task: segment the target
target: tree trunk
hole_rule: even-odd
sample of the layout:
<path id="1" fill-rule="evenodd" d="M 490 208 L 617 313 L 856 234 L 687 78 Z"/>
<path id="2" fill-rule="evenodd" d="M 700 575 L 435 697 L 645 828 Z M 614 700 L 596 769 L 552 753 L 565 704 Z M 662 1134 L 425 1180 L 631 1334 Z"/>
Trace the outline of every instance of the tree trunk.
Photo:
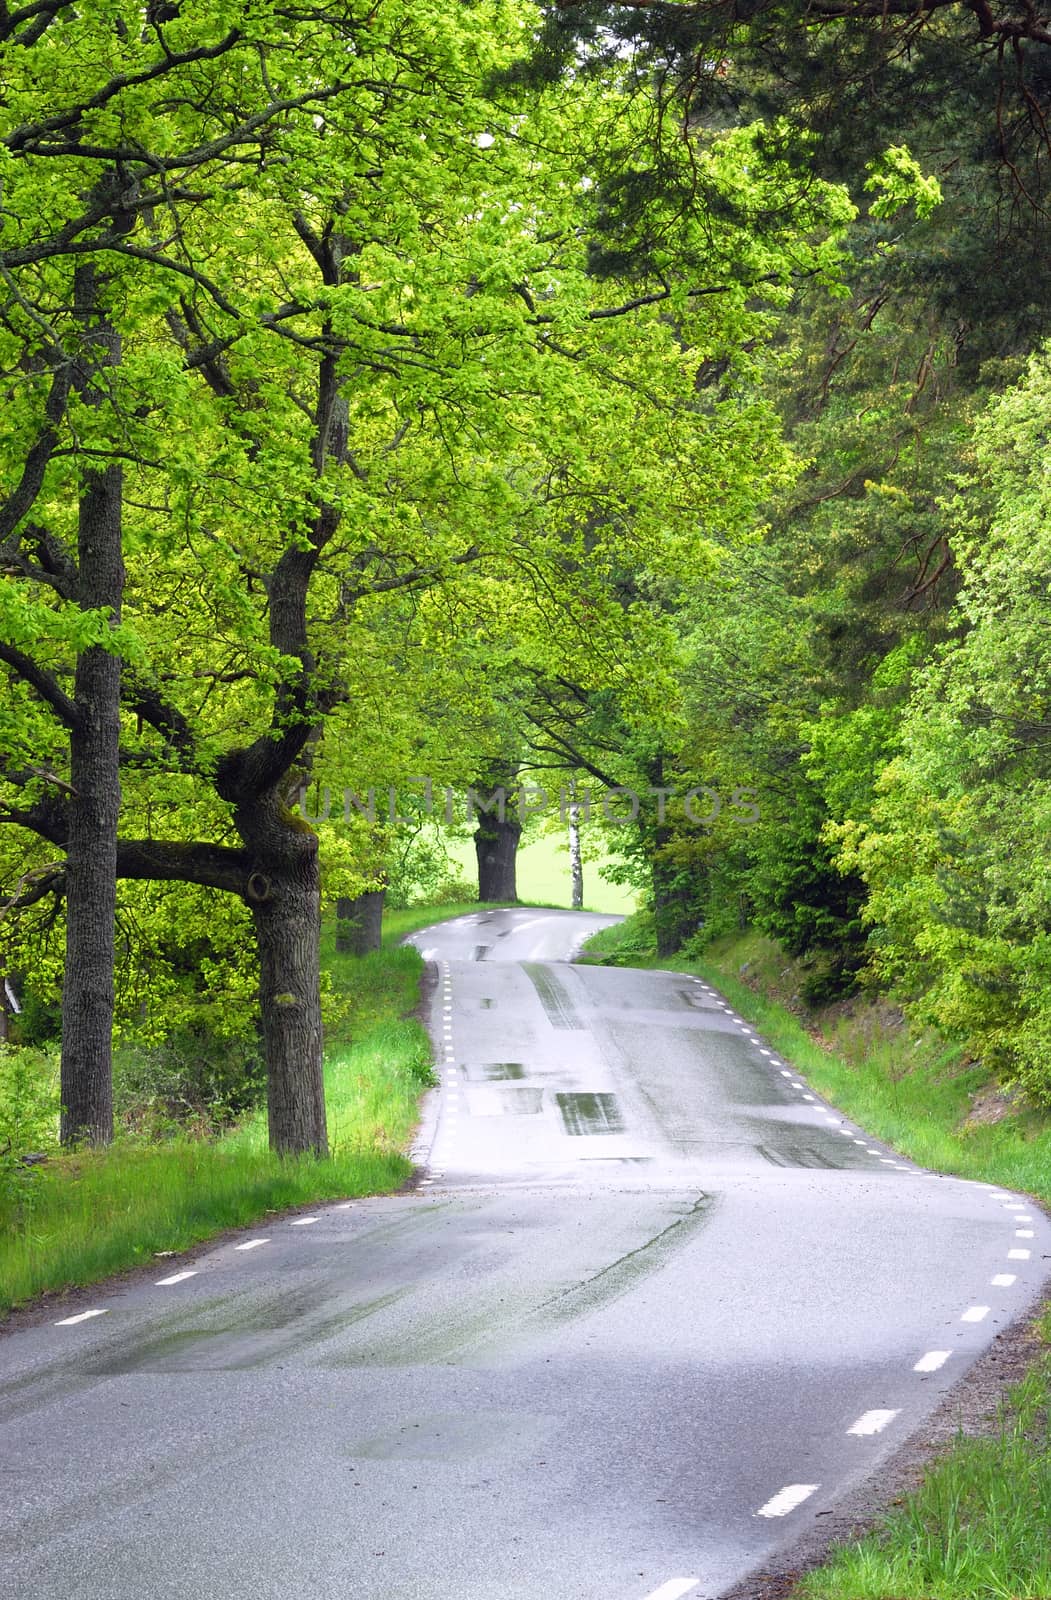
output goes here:
<path id="1" fill-rule="evenodd" d="M 114 986 L 117 837 L 121 794 L 119 778 L 120 697 L 121 659 L 98 645 L 78 655 L 74 683 L 74 718 L 70 736 L 70 791 L 66 878 L 66 955 L 62 1010 L 61 1101 L 60 1137 L 65 1145 L 86 1140 L 98 1146 L 112 1140 L 112 1034 Z M 124 581 L 122 546 L 122 472 L 118 464 L 82 474 L 78 527 L 79 603 L 84 612 L 108 607 L 113 623 L 120 620 Z M 102 404 L 102 392 L 91 385 L 101 371 L 120 362 L 119 336 L 99 310 L 98 282 L 91 264 L 76 269 L 75 302 L 92 352 L 78 384 L 88 405 Z"/>
<path id="2" fill-rule="evenodd" d="M 568 822 L 571 881 L 571 905 L 574 910 L 583 910 L 583 879 L 580 832 L 580 806 L 574 802 L 568 809 Z"/>
<path id="3" fill-rule="evenodd" d="M 253 916 L 259 958 L 261 1022 L 267 1068 L 270 1147 L 282 1155 L 313 1153 L 321 1157 L 328 1153 L 323 1073 L 323 1047 L 320 996 L 320 879 L 317 838 L 312 829 L 283 808 L 273 793 L 256 802 L 238 807 L 235 819 L 253 860 L 245 894 Z"/>
<path id="4" fill-rule="evenodd" d="M 338 953 L 359 956 L 380 949 L 382 936 L 382 917 L 386 888 L 364 892 L 355 898 L 338 898 L 336 905 L 337 926 L 336 937 L 336 949 Z"/>
<path id="5" fill-rule="evenodd" d="M 651 879 L 657 954 L 661 959 L 675 954 L 688 936 L 696 930 L 696 919 L 690 904 L 690 882 L 680 865 L 668 865 L 659 855 L 651 862 Z"/>
<path id="6" fill-rule="evenodd" d="M 482 902 L 516 902 L 518 898 L 516 884 L 516 856 L 522 829 L 518 818 L 507 810 L 502 820 L 496 815 L 483 814 L 479 819 L 479 825 L 474 835 L 478 867 L 479 885 L 478 899 Z"/>

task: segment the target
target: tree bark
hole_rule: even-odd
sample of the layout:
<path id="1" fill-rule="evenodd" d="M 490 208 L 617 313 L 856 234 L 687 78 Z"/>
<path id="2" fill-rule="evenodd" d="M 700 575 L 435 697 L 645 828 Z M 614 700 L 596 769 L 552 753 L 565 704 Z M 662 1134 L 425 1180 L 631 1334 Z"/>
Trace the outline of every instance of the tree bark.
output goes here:
<path id="1" fill-rule="evenodd" d="M 696 930 L 697 920 L 690 903 L 689 882 L 680 865 L 670 866 L 658 855 L 651 863 L 651 879 L 657 955 L 662 958 L 670 956 L 678 951 L 686 938 Z M 658 850 L 667 840 L 659 836 L 665 831 L 658 829 Z"/>
<path id="2" fill-rule="evenodd" d="M 571 905 L 574 910 L 583 910 L 583 879 L 580 832 L 580 806 L 574 802 L 568 809 L 568 825 L 571 880 Z"/>
<path id="3" fill-rule="evenodd" d="M 75 669 L 73 721 L 70 734 L 70 787 L 66 873 L 66 958 L 62 1008 L 61 1101 L 60 1137 L 63 1143 L 107 1144 L 112 1138 L 112 1036 L 114 985 L 117 836 L 121 796 L 119 766 L 121 664 L 119 657 L 99 645 L 80 652 Z M 113 623 L 120 620 L 124 583 L 122 543 L 122 471 L 114 464 L 84 473 L 81 482 L 78 529 L 79 605 L 84 612 L 108 608 Z M 77 314 L 84 324 L 89 352 L 77 380 L 86 404 L 99 406 L 104 398 L 97 384 L 99 374 L 120 361 L 119 337 L 99 305 L 99 284 L 93 265 L 77 268 L 74 293 Z"/>
<path id="4" fill-rule="evenodd" d="M 646 854 L 650 864 L 650 875 L 657 955 L 662 958 L 674 955 L 688 936 L 696 930 L 697 920 L 692 905 L 692 887 L 689 874 L 669 853 L 676 833 L 670 823 L 662 820 L 658 820 L 644 831 Z M 665 787 L 664 754 L 657 752 L 648 763 L 647 774 L 649 783 L 656 792 Z"/>
<path id="5" fill-rule="evenodd" d="M 507 809 L 502 818 L 498 815 L 485 813 L 479 817 L 479 824 L 474 836 L 478 866 L 479 888 L 478 899 L 482 902 L 517 902 L 516 871 L 516 856 L 522 829 L 517 816 Z"/>
<path id="6" fill-rule="evenodd" d="M 302 820 L 288 813 L 273 794 L 238 808 L 236 821 L 253 859 L 244 894 L 253 916 L 259 959 L 261 1020 L 268 1079 L 268 1115 L 270 1148 L 283 1155 L 311 1153 L 322 1157 L 328 1153 L 323 1073 L 323 1046 L 320 997 L 320 879 L 317 836 Z"/>
<path id="7" fill-rule="evenodd" d="M 340 897 L 336 904 L 337 927 L 336 936 L 336 949 L 338 953 L 359 956 L 380 949 L 382 940 L 382 918 L 386 888 L 364 892 L 355 898 Z"/>

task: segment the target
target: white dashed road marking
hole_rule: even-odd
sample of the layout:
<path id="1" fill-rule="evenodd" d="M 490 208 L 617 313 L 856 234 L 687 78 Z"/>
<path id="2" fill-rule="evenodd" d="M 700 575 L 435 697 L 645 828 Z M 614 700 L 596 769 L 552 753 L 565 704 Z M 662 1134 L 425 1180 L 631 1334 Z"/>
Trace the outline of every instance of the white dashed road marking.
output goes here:
<path id="1" fill-rule="evenodd" d="M 1031 1257 L 1031 1250 L 1022 1248 L 1020 1249 L 1010 1249 L 1007 1254 L 1009 1260 L 1029 1260 Z"/>
<path id="2" fill-rule="evenodd" d="M 302 1218 L 292 1219 L 290 1225 L 293 1226 L 304 1226 L 316 1223 L 319 1219 L 315 1216 L 311 1216 Z"/>
<path id="3" fill-rule="evenodd" d="M 1016 1283 L 1017 1279 L 1016 1275 L 1012 1274 L 997 1274 L 991 1280 L 992 1286 L 1001 1287 L 1009 1287 Z"/>
<path id="4" fill-rule="evenodd" d="M 795 1509 L 815 1492 L 820 1485 L 795 1484 L 786 1486 L 754 1514 L 768 1518 L 780 1517 L 788 1514 Z"/>
<path id="5" fill-rule="evenodd" d="M 990 1311 L 990 1307 L 981 1305 L 971 1307 L 962 1314 L 961 1320 L 965 1322 L 976 1323 L 984 1319 Z"/>
<path id="6" fill-rule="evenodd" d="M 268 1238 L 258 1238 L 238 1245 L 233 1248 L 238 1251 L 248 1251 L 270 1242 Z"/>
<path id="7" fill-rule="evenodd" d="M 649 1595 L 644 1600 L 679 1600 L 699 1586 L 700 1580 L 695 1578 L 671 1579 Z"/>
<path id="8" fill-rule="evenodd" d="M 1019 1229 L 1015 1231 L 1014 1238 L 1023 1238 L 1032 1239 L 1034 1236 L 1034 1230 L 1030 1229 Z"/>
<path id="9" fill-rule="evenodd" d="M 197 1269 L 181 1271 L 162 1280 L 157 1280 L 156 1286 L 173 1286 L 197 1275 Z"/>
<path id="10" fill-rule="evenodd" d="M 84 1322 L 88 1320 L 102 1315 L 107 1314 L 107 1308 L 88 1310 L 61 1320 L 55 1323 L 56 1326 L 70 1326 Z"/>
<path id="11" fill-rule="evenodd" d="M 913 1370 L 917 1372 L 932 1372 L 938 1370 L 951 1355 L 952 1351 L 929 1351 L 915 1365 Z"/>
<path id="12" fill-rule="evenodd" d="M 875 1409 L 864 1413 L 847 1431 L 849 1435 L 860 1436 L 869 1436 L 881 1432 L 899 1413 L 898 1409 L 888 1410 Z"/>

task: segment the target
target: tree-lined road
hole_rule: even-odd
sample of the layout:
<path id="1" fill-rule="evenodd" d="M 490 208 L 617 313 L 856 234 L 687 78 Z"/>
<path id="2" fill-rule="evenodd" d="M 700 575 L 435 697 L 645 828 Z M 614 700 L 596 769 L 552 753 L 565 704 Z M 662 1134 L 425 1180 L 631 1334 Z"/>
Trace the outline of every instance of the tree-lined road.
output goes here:
<path id="1" fill-rule="evenodd" d="M 418 1152 L 428 1167 L 420 1190 L 283 1219 L 164 1267 L 150 1284 L 101 1292 L 77 1310 L 104 1314 L 15 1332 L 0 1343 L 0 1412 L 5 1434 L 0 1593 L 50 1600 L 246 1595 L 255 1600 L 630 1600 L 717 1597 L 884 1463 L 1002 1328 L 1036 1299 L 1051 1249 L 1051 1229 L 1042 1214 L 1010 1195 L 916 1170 L 824 1104 L 706 984 L 680 974 L 569 966 L 565 961 L 604 917 L 524 910 L 483 912 L 415 936 L 437 973 L 429 1004 L 443 1084 L 430 1096 Z"/>

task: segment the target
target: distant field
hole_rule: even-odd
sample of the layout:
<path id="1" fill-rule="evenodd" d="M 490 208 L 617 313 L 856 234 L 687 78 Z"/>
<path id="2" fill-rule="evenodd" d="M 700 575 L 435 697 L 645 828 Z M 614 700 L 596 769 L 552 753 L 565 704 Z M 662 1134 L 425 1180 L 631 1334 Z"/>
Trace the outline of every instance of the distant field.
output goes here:
<path id="1" fill-rule="evenodd" d="M 570 907 L 571 894 L 568 844 L 564 836 L 548 834 L 519 850 L 517 883 L 519 896 L 524 901 Z M 584 909 L 609 914 L 630 914 L 636 908 L 636 894 L 634 890 L 610 884 L 600 874 L 601 861 L 584 861 Z M 462 866 L 465 876 L 474 879 L 477 873 L 474 844 L 468 840 L 450 842 L 450 852 Z"/>

